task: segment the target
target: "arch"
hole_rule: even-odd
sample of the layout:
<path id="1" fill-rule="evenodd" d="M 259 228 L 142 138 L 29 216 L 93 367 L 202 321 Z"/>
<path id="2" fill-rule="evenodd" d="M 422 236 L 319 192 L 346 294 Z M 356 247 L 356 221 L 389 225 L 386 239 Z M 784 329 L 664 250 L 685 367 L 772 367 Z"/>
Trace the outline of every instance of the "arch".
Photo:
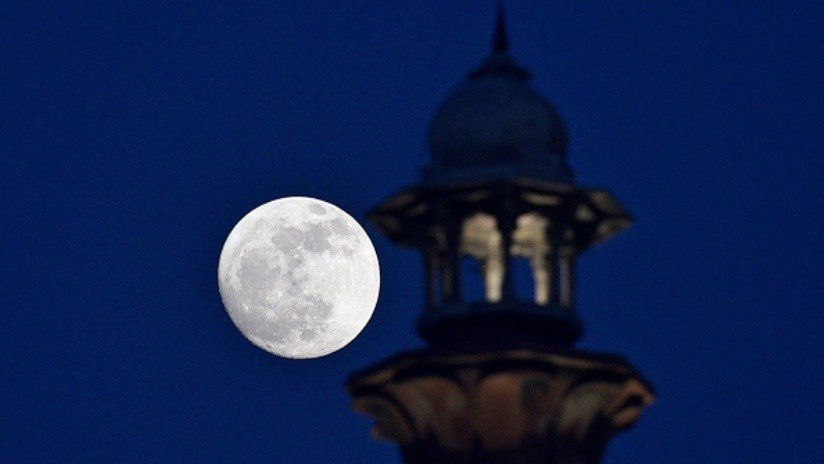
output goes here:
<path id="1" fill-rule="evenodd" d="M 494 216 L 482 212 L 478 212 L 465 219 L 461 227 L 460 254 L 470 257 L 480 262 L 480 275 L 483 281 L 484 300 L 488 302 L 499 302 L 502 296 L 503 275 L 506 257 L 502 245 L 502 239 L 497 220 Z"/>

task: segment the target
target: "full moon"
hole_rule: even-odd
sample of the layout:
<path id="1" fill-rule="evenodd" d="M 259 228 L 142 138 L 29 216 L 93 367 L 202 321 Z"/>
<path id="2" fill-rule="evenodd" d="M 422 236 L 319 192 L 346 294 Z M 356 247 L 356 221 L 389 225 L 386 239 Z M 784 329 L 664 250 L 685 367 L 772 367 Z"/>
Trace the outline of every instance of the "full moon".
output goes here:
<path id="1" fill-rule="evenodd" d="M 327 202 L 307 197 L 287 197 L 258 206 L 240 220 L 230 233 L 221 251 L 218 269 L 218 282 L 222 301 L 231 319 L 243 335 L 255 345 L 278 356 L 303 359 L 323 356 L 343 348 L 360 333 L 372 315 L 378 298 L 380 278 L 378 259 L 371 241 L 358 222 L 341 209 Z"/>

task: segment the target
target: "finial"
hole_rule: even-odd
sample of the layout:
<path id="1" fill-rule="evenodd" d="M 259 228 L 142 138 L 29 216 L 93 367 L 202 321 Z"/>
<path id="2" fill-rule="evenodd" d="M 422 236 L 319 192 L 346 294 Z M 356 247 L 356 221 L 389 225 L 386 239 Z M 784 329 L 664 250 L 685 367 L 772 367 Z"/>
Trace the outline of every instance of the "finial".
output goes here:
<path id="1" fill-rule="evenodd" d="M 497 4 L 497 10 L 496 25 L 493 40 L 493 49 L 495 53 L 508 53 L 508 41 L 506 29 L 504 8 L 503 1 L 499 1 Z"/>
<path id="2" fill-rule="evenodd" d="M 520 80 L 525 80 L 529 79 L 529 73 L 515 63 L 509 53 L 509 46 L 506 28 L 505 15 L 503 1 L 499 0 L 497 4 L 497 8 L 496 23 L 492 41 L 493 50 L 492 53 L 480 67 L 468 74 L 470 79 L 488 76 L 508 76 Z"/>

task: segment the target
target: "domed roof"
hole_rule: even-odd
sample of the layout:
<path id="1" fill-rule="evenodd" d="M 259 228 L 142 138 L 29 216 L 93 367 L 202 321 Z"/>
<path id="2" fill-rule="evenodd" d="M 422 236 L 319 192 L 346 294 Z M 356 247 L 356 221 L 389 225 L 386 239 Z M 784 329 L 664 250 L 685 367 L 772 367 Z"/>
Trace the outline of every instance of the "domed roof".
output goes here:
<path id="1" fill-rule="evenodd" d="M 448 96 L 438 109 L 430 127 L 429 146 L 432 156 L 432 164 L 425 170 L 425 179 L 432 181 L 475 180 L 496 177 L 529 177 L 571 184 L 573 175 L 566 163 L 567 139 L 563 123 L 551 103 L 528 85 L 529 73 L 515 63 L 509 55 L 501 10 L 499 10 L 497 26 L 493 42 L 493 52 L 480 68 L 469 74 L 468 79 Z"/>

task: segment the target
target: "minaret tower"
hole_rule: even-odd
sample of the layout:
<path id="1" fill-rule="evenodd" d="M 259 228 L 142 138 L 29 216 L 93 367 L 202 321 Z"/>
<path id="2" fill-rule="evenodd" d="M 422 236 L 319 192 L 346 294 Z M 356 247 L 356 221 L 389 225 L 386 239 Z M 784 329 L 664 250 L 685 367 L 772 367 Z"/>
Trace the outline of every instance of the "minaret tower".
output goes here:
<path id="1" fill-rule="evenodd" d="M 491 55 L 449 96 L 436 113 L 428 135 L 432 161 L 425 169 L 422 182 L 388 199 L 369 214 L 369 219 L 397 245 L 419 249 L 423 255 L 425 286 L 424 311 L 418 322 L 418 332 L 428 343 L 427 349 L 401 354 L 351 376 L 347 386 L 354 399 L 353 408 L 376 418 L 374 436 L 398 442 L 405 464 L 467 463 L 597 463 L 611 436 L 631 426 L 655 397 L 649 384 L 622 358 L 572 349 L 583 330 L 575 308 L 574 264 L 580 253 L 629 226 L 631 218 L 607 191 L 577 187 L 567 161 L 567 138 L 561 119 L 551 104 L 528 85 L 529 73 L 515 63 L 509 53 L 503 10 L 499 6 Z M 516 284 L 530 282 L 525 289 Z"/>

